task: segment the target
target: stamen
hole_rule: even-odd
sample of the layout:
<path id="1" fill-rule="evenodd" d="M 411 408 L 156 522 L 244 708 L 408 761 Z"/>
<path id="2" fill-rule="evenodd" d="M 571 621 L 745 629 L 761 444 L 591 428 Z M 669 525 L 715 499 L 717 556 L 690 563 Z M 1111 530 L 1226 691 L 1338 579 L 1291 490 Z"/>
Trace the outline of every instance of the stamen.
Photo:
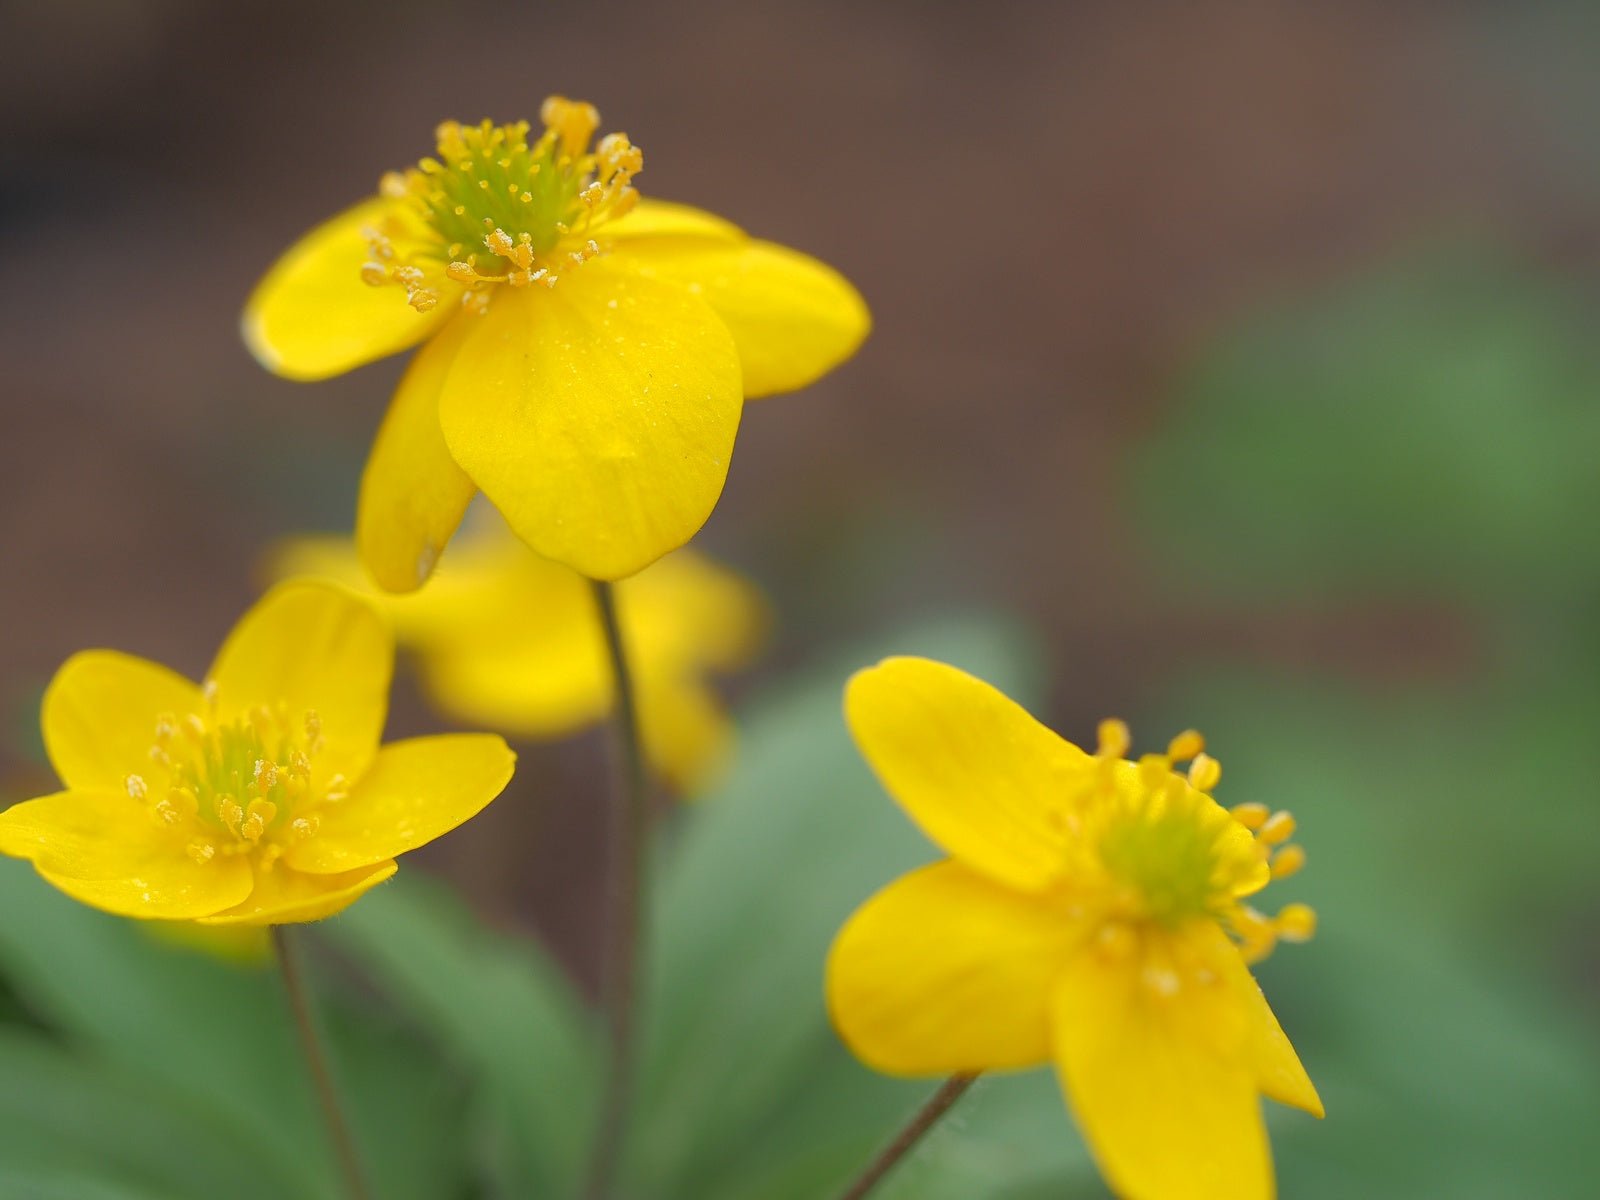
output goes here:
<path id="1" fill-rule="evenodd" d="M 128 774 L 125 779 L 124 784 L 128 796 L 135 801 L 143 801 L 148 796 L 148 788 L 144 779 L 136 774 Z"/>
<path id="2" fill-rule="evenodd" d="M 277 813 L 277 806 L 269 800 L 255 799 L 250 802 L 239 828 L 240 836 L 253 843 L 258 842 Z"/>
<path id="3" fill-rule="evenodd" d="M 1118 719 L 1111 718 L 1100 722 L 1097 731 L 1097 756 L 1116 759 L 1125 759 L 1131 745 L 1131 733 L 1126 723 Z"/>
<path id="4" fill-rule="evenodd" d="M 1303 868 L 1306 862 L 1306 853 L 1302 847 L 1296 844 L 1283 846 L 1273 858 L 1270 865 L 1271 877 L 1275 880 L 1285 879 L 1295 874 Z"/>
<path id="5" fill-rule="evenodd" d="M 1204 751 L 1205 745 L 1204 736 L 1197 731 L 1190 729 L 1179 734 L 1170 741 L 1166 756 L 1174 762 L 1181 762 L 1193 759 Z"/>
<path id="6" fill-rule="evenodd" d="M 232 833 L 239 834 L 241 822 L 244 816 L 244 810 L 232 796 L 222 795 L 216 800 L 215 813 L 219 821 Z"/>
<path id="7" fill-rule="evenodd" d="M 1257 832 L 1258 839 L 1266 845 L 1276 845 L 1287 841 L 1295 833 L 1296 825 L 1294 817 L 1286 811 L 1278 811 L 1266 819 Z"/>
<path id="8" fill-rule="evenodd" d="M 1279 913 L 1274 923 L 1278 937 L 1287 942 L 1296 943 L 1308 941 L 1315 935 L 1317 924 L 1316 912 L 1310 906 L 1300 903 L 1293 903 L 1284 907 Z"/>
<path id="9" fill-rule="evenodd" d="M 1233 806 L 1229 811 L 1236 821 L 1247 829 L 1253 831 L 1259 830 L 1269 817 L 1270 811 L 1264 804 L 1249 802 Z"/>
<path id="10" fill-rule="evenodd" d="M 1222 768 L 1219 761 L 1202 752 L 1194 756 L 1188 771 L 1188 780 L 1191 786 L 1200 791 L 1208 793 L 1214 790 L 1222 778 Z"/>

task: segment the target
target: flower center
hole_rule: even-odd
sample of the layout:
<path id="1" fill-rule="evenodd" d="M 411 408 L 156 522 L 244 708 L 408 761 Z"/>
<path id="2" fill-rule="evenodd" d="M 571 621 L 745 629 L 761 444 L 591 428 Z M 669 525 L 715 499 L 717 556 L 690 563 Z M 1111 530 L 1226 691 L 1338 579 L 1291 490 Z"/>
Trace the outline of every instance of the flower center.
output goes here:
<path id="1" fill-rule="evenodd" d="M 1101 837 L 1099 852 L 1106 869 L 1135 895 L 1142 915 L 1169 926 L 1189 917 L 1217 914 L 1229 898 L 1225 887 L 1218 888 L 1219 858 L 1216 834 L 1190 815 L 1159 804 L 1143 809 L 1130 809 L 1112 821 Z"/>
<path id="2" fill-rule="evenodd" d="M 321 722 L 315 710 L 292 714 L 285 705 L 255 707 L 242 717 L 226 722 L 218 721 L 215 686 L 207 684 L 206 713 L 162 714 L 158 719 L 149 753 L 150 771 L 126 776 L 125 785 L 130 798 L 147 806 L 153 821 L 188 839 L 187 852 L 196 862 L 207 863 L 219 854 L 254 853 L 262 866 L 269 866 L 290 845 L 314 836 L 319 826 L 318 807 L 343 800 L 347 788 L 342 776 L 321 777 L 314 764 L 322 748 Z"/>
<path id="3" fill-rule="evenodd" d="M 1084 836 L 1111 896 L 1108 920 L 1173 928 L 1198 917 L 1218 921 L 1233 935 L 1248 962 L 1269 955 L 1278 940 L 1305 941 L 1315 932 L 1315 913 L 1305 905 L 1292 903 L 1270 918 L 1243 903 L 1243 898 L 1297 872 L 1307 860 L 1303 848 L 1288 843 L 1296 828 L 1292 815 L 1252 803 L 1225 810 L 1209 795 L 1221 779 L 1221 764 L 1204 753 L 1204 739 L 1192 730 L 1177 736 L 1163 754 L 1147 754 L 1134 763 L 1125 760 L 1130 740 L 1126 725 L 1112 720 L 1101 725 L 1094 786 L 1081 819 Z M 1191 765 L 1183 776 L 1173 768 L 1186 759 Z"/>
<path id="4" fill-rule="evenodd" d="M 530 143 L 528 123 L 467 126 L 447 121 L 437 129 L 437 158 L 425 158 L 414 168 L 383 177 L 381 193 L 403 202 L 421 231 L 400 220 L 368 232 L 370 255 L 361 277 L 373 286 L 400 285 L 413 307 L 425 312 L 437 305 L 445 278 L 465 286 L 464 303 L 479 311 L 488 304 L 491 284 L 554 286 L 562 273 L 603 252 L 593 235 L 602 224 L 631 210 L 639 198 L 630 181 L 643 167 L 642 153 L 621 132 L 607 135 L 589 149 L 600 116 L 591 104 L 550 96 L 541 108 L 544 131 Z"/>

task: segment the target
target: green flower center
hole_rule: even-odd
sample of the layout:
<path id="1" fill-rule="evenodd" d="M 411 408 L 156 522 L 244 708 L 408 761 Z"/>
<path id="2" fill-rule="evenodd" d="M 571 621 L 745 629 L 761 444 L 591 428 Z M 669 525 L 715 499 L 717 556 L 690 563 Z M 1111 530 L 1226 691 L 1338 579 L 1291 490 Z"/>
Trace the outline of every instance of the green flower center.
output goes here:
<path id="1" fill-rule="evenodd" d="M 409 240 L 403 223 L 368 231 L 370 259 L 362 268 L 362 278 L 374 286 L 401 285 L 411 305 L 425 312 L 438 304 L 445 278 L 466 286 L 466 303 L 482 308 L 493 284 L 554 286 L 562 273 L 602 252 L 592 235 L 603 223 L 628 212 L 639 198 L 630 181 L 643 168 L 642 153 L 622 134 L 609 134 L 589 149 L 600 118 L 592 105 L 551 96 L 542 106 L 543 133 L 530 142 L 527 121 L 498 126 L 486 120 L 473 127 L 448 121 L 437 128 L 437 157 L 423 159 L 415 169 L 384 176 L 381 192 L 403 203 L 425 233 Z"/>
<path id="2" fill-rule="evenodd" d="M 1220 872 L 1216 830 L 1196 821 L 1190 813 L 1169 809 L 1165 811 L 1131 811 L 1120 816 L 1103 832 L 1099 847 L 1101 862 L 1115 879 L 1129 889 L 1143 915 L 1164 925 L 1174 925 L 1189 917 L 1220 914 L 1231 900 Z"/>
<path id="3" fill-rule="evenodd" d="M 208 688 L 208 714 L 160 715 L 149 754 L 152 768 L 148 775 L 128 775 L 125 786 L 131 798 L 148 805 L 153 820 L 177 833 L 189 835 L 188 854 L 198 862 L 207 862 L 218 854 L 259 852 L 268 863 L 290 845 L 315 835 L 318 827 L 317 807 L 344 798 L 346 783 L 340 775 L 320 779 L 313 763 L 322 748 L 321 721 L 313 710 L 293 718 L 285 706 L 258 706 L 242 717 L 225 723 L 215 720 L 215 691 Z"/>

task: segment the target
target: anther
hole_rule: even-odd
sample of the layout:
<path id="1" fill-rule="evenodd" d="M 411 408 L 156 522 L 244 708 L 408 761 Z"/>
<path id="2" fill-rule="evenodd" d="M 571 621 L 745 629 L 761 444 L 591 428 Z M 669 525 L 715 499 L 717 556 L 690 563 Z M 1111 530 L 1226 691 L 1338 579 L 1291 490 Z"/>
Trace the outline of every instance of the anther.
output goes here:
<path id="1" fill-rule="evenodd" d="M 1182 732 L 1170 740 L 1166 755 L 1174 762 L 1180 762 L 1190 760 L 1202 753 L 1205 747 L 1205 740 L 1199 732 L 1191 729 Z"/>
<path id="2" fill-rule="evenodd" d="M 1118 759 L 1125 758 L 1131 745 L 1131 733 L 1126 723 L 1114 718 L 1101 721 L 1097 730 L 1097 755 L 1104 757 Z"/>
<path id="3" fill-rule="evenodd" d="M 257 759 L 254 768 L 254 782 L 258 790 L 264 792 L 269 791 L 275 787 L 279 781 L 278 769 L 276 763 L 265 759 Z"/>
<path id="4" fill-rule="evenodd" d="M 233 833 L 238 834 L 240 830 L 240 825 L 244 815 L 244 809 L 231 796 L 223 795 L 217 799 L 215 806 L 215 813 L 219 821 Z"/>
<path id="5" fill-rule="evenodd" d="M 240 836 L 251 842 L 258 842 L 277 813 L 277 806 L 269 800 L 256 799 L 251 801 L 238 830 Z"/>
<path id="6" fill-rule="evenodd" d="M 1293 875 L 1303 868 L 1306 862 L 1306 853 L 1303 848 L 1297 844 L 1291 844 L 1282 847 L 1272 859 L 1270 867 L 1271 877 L 1275 880 L 1287 878 Z"/>
<path id="7" fill-rule="evenodd" d="M 1286 906 L 1279 913 L 1274 923 L 1277 934 L 1282 940 L 1293 943 L 1306 942 L 1314 936 L 1317 926 L 1316 912 L 1309 906 L 1298 902 Z"/>
<path id="8" fill-rule="evenodd" d="M 1268 845 L 1277 845 L 1286 841 L 1293 836 L 1297 826 L 1294 817 L 1286 811 L 1278 811 L 1266 819 L 1259 829 L 1257 835 L 1262 842 Z"/>
<path id="9" fill-rule="evenodd" d="M 216 852 L 216 847 L 211 843 L 202 839 L 196 839 L 188 844 L 186 851 L 190 858 L 198 864 L 205 864 L 213 858 Z"/>
<path id="10" fill-rule="evenodd" d="M 1202 751 L 1194 756 L 1188 771 L 1188 782 L 1196 789 L 1203 792 L 1210 792 L 1219 784 L 1222 774 L 1221 763 Z"/>
<path id="11" fill-rule="evenodd" d="M 1271 812 L 1264 804 L 1249 802 L 1234 806 L 1229 810 L 1235 820 L 1247 829 L 1254 831 L 1260 829 L 1267 820 Z"/>
<path id="12" fill-rule="evenodd" d="M 129 797 L 136 801 L 143 801 L 148 796 L 148 788 L 144 779 L 136 774 L 128 774 L 124 781 L 124 786 Z"/>

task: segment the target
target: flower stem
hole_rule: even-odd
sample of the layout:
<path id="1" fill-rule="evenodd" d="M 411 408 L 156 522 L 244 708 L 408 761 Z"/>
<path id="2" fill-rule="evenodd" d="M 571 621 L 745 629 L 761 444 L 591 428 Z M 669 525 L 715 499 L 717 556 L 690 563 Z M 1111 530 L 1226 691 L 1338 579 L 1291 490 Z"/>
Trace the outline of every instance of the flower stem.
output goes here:
<path id="1" fill-rule="evenodd" d="M 905 1157 L 976 1081 L 976 1075 L 957 1075 L 946 1080 L 932 1097 L 922 1106 L 899 1132 L 839 1196 L 837 1200 L 860 1200 L 868 1195 L 897 1164 Z"/>
<path id="2" fill-rule="evenodd" d="M 333 1080 L 328 1059 L 316 1023 L 298 952 L 285 926 L 272 925 L 270 932 L 301 1044 L 322 1110 L 328 1134 L 336 1152 L 350 1200 L 370 1200 L 371 1194 L 367 1188 L 354 1138 L 345 1117 Z"/>
<path id="3" fill-rule="evenodd" d="M 619 763 L 611 819 L 611 860 L 603 994 L 610 1049 L 594 1152 L 585 1194 L 592 1200 L 600 1200 L 608 1194 L 624 1143 L 633 1082 L 635 1015 L 641 929 L 644 922 L 648 841 L 650 820 L 634 685 L 618 619 L 613 585 L 596 580 L 594 586 L 615 684 L 615 724 Z"/>

